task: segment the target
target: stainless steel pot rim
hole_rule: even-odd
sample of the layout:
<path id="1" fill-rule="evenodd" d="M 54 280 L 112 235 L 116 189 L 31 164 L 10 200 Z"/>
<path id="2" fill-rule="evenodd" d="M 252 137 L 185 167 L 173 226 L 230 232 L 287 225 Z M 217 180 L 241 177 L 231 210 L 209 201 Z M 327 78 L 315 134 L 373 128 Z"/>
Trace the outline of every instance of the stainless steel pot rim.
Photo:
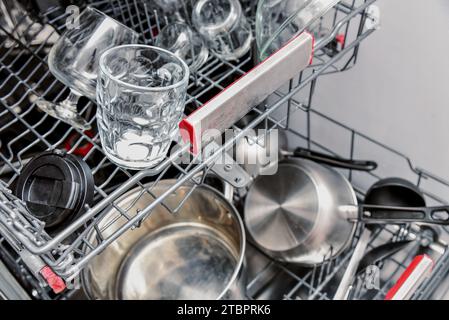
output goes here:
<path id="1" fill-rule="evenodd" d="M 227 292 L 238 278 L 239 274 L 244 266 L 246 247 L 246 235 L 244 223 L 238 211 L 233 204 L 226 199 L 218 190 L 208 185 L 204 184 L 197 186 L 197 189 L 203 189 L 214 194 L 217 197 L 229 206 L 238 224 L 239 233 L 241 239 L 239 248 L 238 257 L 233 273 L 228 282 L 219 296 L 214 299 L 218 300 L 222 299 Z M 89 271 L 88 264 L 80 273 L 80 277 L 81 285 L 88 299 L 92 300 L 96 299 L 88 283 L 88 278 L 87 274 Z M 123 205 L 129 197 L 142 191 L 142 187 L 137 187 L 127 192 L 121 196 L 117 202 L 118 207 Z M 164 184 L 164 187 L 168 187 L 177 181 L 173 179 L 167 179 L 159 182 L 158 186 Z M 102 219 L 107 220 L 116 213 L 116 209 L 109 209 L 107 214 Z M 193 187 L 193 183 L 186 183 L 178 188 L 177 190 L 184 188 L 189 188 Z M 88 238 L 95 237 L 95 230 L 91 230 Z M 87 244 L 84 244 L 83 250 L 87 249 Z M 152 184 L 150 183 L 144 185 L 143 187 L 147 187 Z M 209 227 L 207 223 L 201 227 Z M 151 219 L 151 215 L 146 218 Z"/>
<path id="2" fill-rule="evenodd" d="M 244 266 L 245 255 L 246 249 L 246 235 L 244 223 L 238 211 L 233 204 L 226 199 L 223 194 L 214 188 L 210 186 L 204 184 L 199 187 L 207 189 L 211 191 L 229 205 L 237 220 L 239 226 L 239 230 L 241 237 L 240 249 L 239 256 L 234 272 L 228 283 L 220 295 L 216 300 L 222 299 L 223 297 L 237 279 L 238 276 L 241 270 Z"/>

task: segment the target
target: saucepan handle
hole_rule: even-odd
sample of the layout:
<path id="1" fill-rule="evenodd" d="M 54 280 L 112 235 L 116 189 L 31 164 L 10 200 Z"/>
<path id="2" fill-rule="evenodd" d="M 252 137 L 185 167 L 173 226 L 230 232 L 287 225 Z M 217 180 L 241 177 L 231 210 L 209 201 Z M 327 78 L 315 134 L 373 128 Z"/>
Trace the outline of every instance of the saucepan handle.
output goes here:
<path id="1" fill-rule="evenodd" d="M 388 224 L 401 223 L 416 222 L 430 224 L 449 225 L 449 206 L 419 207 L 406 207 L 394 206 L 372 205 L 361 205 L 359 208 L 359 220 L 365 223 L 372 224 Z"/>
<path id="2" fill-rule="evenodd" d="M 332 156 L 322 153 L 299 147 L 294 150 L 292 154 L 294 157 L 298 157 L 307 159 L 312 160 L 319 163 L 326 164 L 333 167 L 363 171 L 370 171 L 375 170 L 378 166 L 376 162 L 368 160 L 358 160 L 346 159 Z"/>

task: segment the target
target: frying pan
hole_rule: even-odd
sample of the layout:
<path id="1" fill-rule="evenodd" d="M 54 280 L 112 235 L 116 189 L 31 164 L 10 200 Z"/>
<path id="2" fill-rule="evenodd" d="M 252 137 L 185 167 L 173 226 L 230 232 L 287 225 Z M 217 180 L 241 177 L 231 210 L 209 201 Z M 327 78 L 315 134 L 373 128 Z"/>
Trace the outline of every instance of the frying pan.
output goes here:
<path id="1" fill-rule="evenodd" d="M 419 189 L 409 181 L 399 178 L 388 178 L 377 181 L 367 192 L 365 198 L 365 210 L 372 205 L 387 206 L 382 209 L 373 210 L 376 217 L 387 219 L 390 217 L 407 219 L 414 216 L 414 212 L 388 210 L 389 207 L 399 207 L 403 208 L 416 207 L 425 207 L 425 198 Z M 368 225 L 364 228 L 362 233 L 355 248 L 352 256 L 346 268 L 341 281 L 334 296 L 334 300 L 347 299 L 349 294 L 350 286 L 357 272 L 357 268 L 365 263 L 362 258 L 365 252 L 375 225 Z M 382 259 L 402 249 L 407 243 L 402 244 L 398 242 L 396 243 L 389 243 L 374 249 L 367 254 L 368 259 Z M 368 217 L 373 213 L 369 211 Z"/>
<path id="2" fill-rule="evenodd" d="M 390 204 L 386 206 L 365 205 L 364 208 L 365 213 L 363 218 L 364 222 L 368 223 L 374 220 L 382 219 L 388 222 L 419 222 L 431 224 L 441 224 L 446 225 L 449 220 L 449 206 L 439 206 L 427 207 L 423 193 L 418 187 L 409 181 L 401 178 L 394 177 L 380 180 L 373 185 L 370 189 L 369 197 L 365 199 L 365 203 L 375 203 Z"/>
<path id="3" fill-rule="evenodd" d="M 373 185 L 367 192 L 365 199 L 365 204 L 379 204 L 382 206 L 374 206 L 366 205 L 364 210 L 369 210 L 365 221 L 369 222 L 369 218 L 389 220 L 393 220 L 402 219 L 403 221 L 420 220 L 420 222 L 431 224 L 445 224 L 449 218 L 447 206 L 431 207 L 426 207 L 425 197 L 419 188 L 412 183 L 402 178 L 393 177 L 380 180 Z M 376 261 L 381 260 L 403 249 L 410 242 L 407 241 L 385 244 L 368 252 L 365 257 L 361 259 L 369 240 L 371 228 L 365 228 L 346 269 L 341 282 L 333 299 L 343 299 L 348 296 L 350 285 L 358 269 L 362 268 L 366 268 L 368 261 Z"/>

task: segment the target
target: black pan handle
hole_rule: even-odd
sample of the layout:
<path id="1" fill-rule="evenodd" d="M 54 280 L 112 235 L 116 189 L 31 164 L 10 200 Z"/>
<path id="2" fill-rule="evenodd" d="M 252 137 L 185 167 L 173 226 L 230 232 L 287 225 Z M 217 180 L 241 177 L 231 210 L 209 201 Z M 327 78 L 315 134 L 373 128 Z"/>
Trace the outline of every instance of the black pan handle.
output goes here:
<path id="1" fill-rule="evenodd" d="M 370 171 L 375 170 L 378 166 L 376 162 L 367 160 L 354 160 L 335 157 L 325 154 L 307 149 L 299 147 L 292 152 L 292 156 L 297 157 L 308 159 L 319 163 L 326 164 L 333 167 L 363 171 Z"/>
<path id="2" fill-rule="evenodd" d="M 372 205 L 361 205 L 360 208 L 359 220 L 368 224 L 389 224 L 415 222 L 430 224 L 445 225 L 449 225 L 449 206 L 419 207 L 406 207 L 394 206 Z"/>

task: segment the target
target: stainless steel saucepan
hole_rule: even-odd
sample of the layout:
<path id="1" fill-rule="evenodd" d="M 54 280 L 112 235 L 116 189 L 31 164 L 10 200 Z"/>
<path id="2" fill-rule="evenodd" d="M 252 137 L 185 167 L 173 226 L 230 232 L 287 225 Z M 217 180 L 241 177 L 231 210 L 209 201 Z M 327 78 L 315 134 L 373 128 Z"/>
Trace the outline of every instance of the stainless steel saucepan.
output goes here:
<path id="1" fill-rule="evenodd" d="M 245 235 L 243 223 L 233 205 L 214 189 L 204 185 L 197 187 L 185 202 L 177 214 L 173 214 L 161 205 L 156 206 L 150 216 L 144 220 L 141 226 L 125 233 L 91 261 L 82 274 L 83 285 L 88 296 L 93 299 L 239 299 L 245 298 L 244 256 L 245 250 Z M 142 188 L 137 188 L 124 195 L 119 202 L 120 208 L 131 208 L 126 211 L 132 216 L 150 204 L 155 199 L 148 193 L 141 194 Z M 99 226 L 105 239 L 127 221 L 113 208 L 103 219 Z M 165 199 L 164 204 L 171 208 L 177 207 L 191 189 L 191 186 L 182 186 Z M 162 180 L 152 191 L 156 197 L 172 186 L 175 180 Z M 91 233 L 91 241 L 95 239 L 97 233 Z"/>
<path id="2" fill-rule="evenodd" d="M 337 209 L 340 204 L 357 206 L 357 198 L 351 185 L 340 173 L 330 168 L 305 159 L 286 159 L 278 164 L 278 172 L 274 175 L 262 175 L 257 177 L 250 188 L 245 201 L 244 218 L 247 229 L 249 233 L 261 249 L 274 258 L 282 261 L 313 265 L 319 264 L 330 258 L 339 254 L 347 247 L 354 233 L 356 224 L 348 220 L 348 213 Z"/>
<path id="3" fill-rule="evenodd" d="M 283 261 L 311 265 L 316 265 L 336 256 L 348 247 L 353 237 L 357 222 L 378 224 L 393 223 L 415 222 L 441 224 L 449 224 L 449 219 L 440 219 L 426 215 L 417 218 L 415 210 L 386 206 L 364 205 L 358 205 L 355 193 L 350 183 L 342 174 L 331 168 L 306 159 L 295 158 L 280 161 L 276 175 L 262 175 L 257 177 L 250 188 L 245 201 L 245 221 L 248 232 L 259 246 L 273 258 Z M 390 214 L 378 214 L 386 211 Z"/>

